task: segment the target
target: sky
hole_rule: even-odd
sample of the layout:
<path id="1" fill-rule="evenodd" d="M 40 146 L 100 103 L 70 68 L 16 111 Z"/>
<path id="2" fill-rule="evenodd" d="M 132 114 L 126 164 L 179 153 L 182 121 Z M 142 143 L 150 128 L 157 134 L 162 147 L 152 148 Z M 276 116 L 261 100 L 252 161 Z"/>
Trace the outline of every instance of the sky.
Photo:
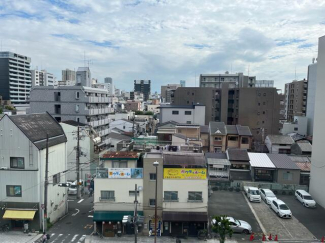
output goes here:
<path id="1" fill-rule="evenodd" d="M 32 68 L 45 69 L 61 80 L 61 69 L 76 69 L 89 64 L 93 78 L 97 78 L 99 82 L 104 82 L 104 77 L 112 77 L 115 87 L 129 91 L 133 90 L 133 79 L 150 79 L 152 83 L 152 91 L 160 91 L 160 85 L 177 83 L 181 80 L 186 80 L 186 86 L 199 86 L 199 74 L 231 72 L 236 73 L 241 72 L 255 76 L 259 79 L 274 80 L 277 88 L 284 89 L 284 84 L 295 79 L 300 80 L 307 77 L 307 68 L 317 56 L 318 38 L 325 35 L 325 0 L 116 0 L 0 0 L 0 28 L 1 50 L 15 52 L 32 58 Z"/>

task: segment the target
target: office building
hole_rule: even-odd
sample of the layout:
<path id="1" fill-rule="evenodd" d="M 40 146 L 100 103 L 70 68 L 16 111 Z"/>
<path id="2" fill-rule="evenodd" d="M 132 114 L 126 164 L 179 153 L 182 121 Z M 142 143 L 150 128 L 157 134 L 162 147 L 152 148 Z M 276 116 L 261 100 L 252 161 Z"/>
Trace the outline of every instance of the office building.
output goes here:
<path id="1" fill-rule="evenodd" d="M 308 137 L 313 135 L 313 129 L 314 119 L 315 111 L 314 113 L 315 107 L 315 96 L 316 92 L 317 74 L 317 64 L 313 58 L 313 63 L 308 66 L 308 74 L 307 78 L 308 82 L 307 99 L 306 116 L 308 118 L 307 133 Z"/>
<path id="2" fill-rule="evenodd" d="M 96 144 L 98 151 L 110 145 L 107 137 L 108 133 L 109 123 L 108 115 L 114 112 L 114 109 L 110 107 L 109 99 L 107 90 L 92 88 L 81 86 L 61 86 L 57 87 L 46 86 L 42 87 L 33 87 L 30 96 L 30 108 L 27 113 L 49 112 L 58 122 L 71 120 L 90 125 L 94 130 L 95 133 L 101 137 L 101 141 Z"/>
<path id="3" fill-rule="evenodd" d="M 172 103 L 174 100 L 174 93 L 177 88 L 182 86 L 179 84 L 167 84 L 169 85 L 165 85 L 161 86 L 161 95 L 162 101 L 168 103 Z"/>
<path id="4" fill-rule="evenodd" d="M 16 107 L 16 108 L 28 106 L 28 99 L 32 84 L 30 68 L 31 58 L 16 53 L 8 52 L 0 52 L 0 94 L 4 100 L 10 100 L 12 105 Z"/>
<path id="5" fill-rule="evenodd" d="M 307 96 L 308 83 L 305 79 L 301 81 L 298 81 L 294 80 L 293 82 L 285 84 L 285 93 L 286 113 L 286 117 L 287 121 L 292 122 L 293 122 L 294 116 L 306 116 Z"/>
<path id="6" fill-rule="evenodd" d="M 49 73 L 45 70 L 40 70 L 42 71 L 36 70 L 31 70 L 32 86 L 32 87 L 37 86 L 54 86 L 54 84 L 55 78 L 53 74 Z"/>
<path id="7" fill-rule="evenodd" d="M 151 80 L 134 80 L 134 91 L 137 92 L 143 93 L 144 97 L 144 101 L 147 101 L 149 98 L 151 91 Z"/>
<path id="8" fill-rule="evenodd" d="M 76 85 L 84 86 L 87 87 L 91 87 L 92 81 L 91 77 L 91 73 L 89 67 L 79 67 L 76 73 Z"/>
<path id="9" fill-rule="evenodd" d="M 182 87 L 186 87 L 186 81 L 184 80 L 180 80 L 180 86 Z"/>
<path id="10" fill-rule="evenodd" d="M 62 81 L 74 81 L 75 83 L 76 79 L 76 72 L 74 70 L 66 69 L 67 70 L 62 70 Z"/>
<path id="11" fill-rule="evenodd" d="M 325 86 L 325 36 L 319 38 L 318 56 L 317 69 L 317 77 L 315 101 L 314 120 L 314 126 L 313 143 L 311 168 L 310 185 L 310 192 L 313 197 L 317 203 L 323 207 L 325 207 L 325 196 L 324 192 L 325 184 L 325 172 L 324 155 L 325 133 L 324 125 L 325 115 L 324 110 L 325 98 L 324 94 Z"/>
<path id="12" fill-rule="evenodd" d="M 108 94 L 111 96 L 114 95 L 114 88 L 113 81 L 111 77 L 106 77 L 104 80 L 104 84 L 106 89 L 108 90 Z"/>
<path id="13" fill-rule="evenodd" d="M 224 83 L 221 89 L 216 88 L 180 87 L 175 91 L 174 104 L 177 105 L 185 105 L 198 104 L 205 105 L 205 124 L 208 125 L 210 121 L 224 122 L 227 125 L 240 125 L 249 127 L 254 137 L 255 141 L 264 141 L 266 134 L 278 134 L 280 129 L 279 118 L 279 109 L 280 103 L 278 94 L 276 88 L 232 88 L 229 83 Z"/>
<path id="14" fill-rule="evenodd" d="M 221 88 L 223 83 L 229 83 L 229 87 L 233 88 L 246 87 L 255 87 L 256 80 L 256 76 L 247 76 L 242 73 L 233 74 L 229 74 L 229 72 L 225 72 L 225 74 L 200 74 L 200 87 L 219 88 Z"/>

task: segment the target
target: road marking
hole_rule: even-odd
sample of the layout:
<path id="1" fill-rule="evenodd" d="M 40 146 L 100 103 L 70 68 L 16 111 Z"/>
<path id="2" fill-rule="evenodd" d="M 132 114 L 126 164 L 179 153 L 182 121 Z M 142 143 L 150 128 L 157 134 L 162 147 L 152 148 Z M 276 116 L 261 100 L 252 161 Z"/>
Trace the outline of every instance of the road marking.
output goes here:
<path id="1" fill-rule="evenodd" d="M 257 215 L 255 211 L 249 202 L 247 198 L 243 192 L 242 193 L 248 205 L 256 219 L 260 227 L 265 235 L 267 235 L 266 231 L 260 220 Z"/>
<path id="2" fill-rule="evenodd" d="M 89 215 L 88 217 L 93 218 L 93 215 Z"/>
<path id="3" fill-rule="evenodd" d="M 78 241 L 78 243 L 79 243 L 83 242 L 86 237 L 86 235 L 82 235 L 82 236 Z"/>
<path id="4" fill-rule="evenodd" d="M 69 199 L 66 201 L 71 202 L 76 201 L 74 200 L 69 200 Z"/>
<path id="5" fill-rule="evenodd" d="M 50 237 L 54 236 L 55 234 L 56 233 L 52 233 Z"/>
<path id="6" fill-rule="evenodd" d="M 77 203 L 81 203 L 84 199 L 82 199 L 77 202 Z"/>
<path id="7" fill-rule="evenodd" d="M 63 235 L 64 234 L 59 234 L 58 238 L 59 237 Z"/>
<path id="8" fill-rule="evenodd" d="M 76 216 L 80 211 L 79 209 L 75 209 L 78 211 L 74 214 L 72 214 L 72 216 Z"/>
<path id="9" fill-rule="evenodd" d="M 74 242 L 78 236 L 78 234 L 74 235 L 74 236 L 71 241 L 72 242 Z"/>
<path id="10" fill-rule="evenodd" d="M 90 229 L 94 226 L 92 224 L 88 224 L 83 228 L 86 229 Z"/>

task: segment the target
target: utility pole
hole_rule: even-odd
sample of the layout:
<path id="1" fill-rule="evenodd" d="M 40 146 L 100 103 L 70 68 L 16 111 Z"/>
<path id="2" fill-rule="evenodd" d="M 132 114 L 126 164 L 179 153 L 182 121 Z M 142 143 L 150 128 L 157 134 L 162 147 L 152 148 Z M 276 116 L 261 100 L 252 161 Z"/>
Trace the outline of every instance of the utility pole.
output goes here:
<path id="1" fill-rule="evenodd" d="M 48 134 L 47 132 L 46 141 L 46 157 L 45 170 L 45 174 L 44 191 L 44 197 L 43 214 L 43 233 L 45 233 L 46 224 L 47 218 L 47 205 L 48 187 L 48 153 L 49 141 Z"/>
<path id="2" fill-rule="evenodd" d="M 80 181 L 80 148 L 79 143 L 80 137 L 79 130 L 79 126 L 78 124 L 77 131 L 77 139 L 76 156 L 76 160 L 77 176 L 77 199 L 80 199 L 80 189 L 79 185 Z"/>
<path id="3" fill-rule="evenodd" d="M 134 200 L 135 206 L 134 221 L 134 227 L 135 241 L 133 242 L 137 243 L 137 238 L 138 230 L 137 223 L 138 219 L 137 214 L 137 203 L 138 205 L 137 197 L 137 193 L 138 189 L 137 188 L 137 184 L 135 184 L 135 202 Z"/>

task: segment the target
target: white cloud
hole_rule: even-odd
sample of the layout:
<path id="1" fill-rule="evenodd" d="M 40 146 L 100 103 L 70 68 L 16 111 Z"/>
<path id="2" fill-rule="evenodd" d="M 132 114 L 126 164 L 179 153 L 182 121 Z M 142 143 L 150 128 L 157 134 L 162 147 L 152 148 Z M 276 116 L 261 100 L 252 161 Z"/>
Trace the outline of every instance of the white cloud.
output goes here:
<path id="1" fill-rule="evenodd" d="M 248 0 L 222 1 L 206 0 L 109 0 L 49 0 L 45 1 L 29 0 L 20 0 L 14 1 L 6 0 L 0 2 L 0 31 L 4 50 L 14 51 L 31 57 L 33 65 L 55 73 L 59 80 L 62 69 L 83 66 L 84 51 L 87 59 L 92 59 L 91 71 L 93 76 L 102 81 L 107 76 L 112 77 L 117 87 L 128 90 L 132 89 L 133 79 L 151 79 L 153 83 L 153 90 L 160 90 L 160 84 L 175 83 L 184 78 L 189 85 L 194 85 L 196 75 L 202 73 L 223 72 L 232 68 L 233 72 L 248 72 L 248 65 L 251 75 L 256 75 L 258 79 L 274 79 L 277 87 L 283 89 L 284 83 L 289 82 L 294 78 L 295 68 L 299 79 L 305 78 L 307 74 L 307 66 L 317 54 L 317 45 L 318 37 L 324 35 L 325 19 L 325 5 L 323 0 L 282 0 L 270 1 Z"/>

